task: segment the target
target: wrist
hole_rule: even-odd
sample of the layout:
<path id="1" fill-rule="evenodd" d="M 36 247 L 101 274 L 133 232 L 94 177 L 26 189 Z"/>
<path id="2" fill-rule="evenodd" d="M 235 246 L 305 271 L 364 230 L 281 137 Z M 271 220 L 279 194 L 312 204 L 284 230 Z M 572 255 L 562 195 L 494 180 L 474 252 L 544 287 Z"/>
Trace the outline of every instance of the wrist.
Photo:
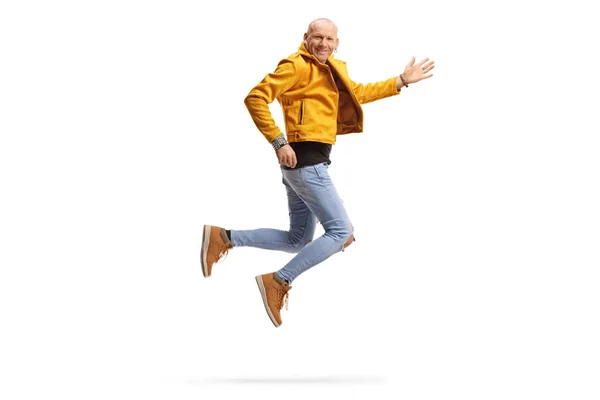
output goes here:
<path id="1" fill-rule="evenodd" d="M 400 76 L 399 76 L 403 86 L 408 88 L 408 85 L 404 77 L 404 74 L 400 74 Z"/>
<path id="2" fill-rule="evenodd" d="M 277 150 L 282 147 L 288 144 L 284 134 L 281 134 L 272 141 L 271 140 L 271 144 L 274 150 Z"/>

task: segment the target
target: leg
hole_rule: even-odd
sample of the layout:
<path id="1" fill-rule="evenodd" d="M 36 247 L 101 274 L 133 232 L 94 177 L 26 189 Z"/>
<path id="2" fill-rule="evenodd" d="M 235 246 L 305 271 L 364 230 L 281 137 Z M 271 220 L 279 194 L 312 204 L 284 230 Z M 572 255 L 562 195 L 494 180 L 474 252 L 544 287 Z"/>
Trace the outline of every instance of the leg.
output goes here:
<path id="1" fill-rule="evenodd" d="M 290 226 L 289 231 L 285 231 L 273 229 L 239 230 L 231 230 L 231 240 L 234 247 L 246 246 L 272 250 L 278 250 L 292 253 L 296 253 L 312 240 L 316 227 L 316 218 L 314 214 L 297 194 L 293 188 L 284 179 L 288 200 L 288 205 L 290 221 Z"/>
<path id="2" fill-rule="evenodd" d="M 290 283 L 302 273 L 340 251 L 350 243 L 353 232 L 352 225 L 341 200 L 329 176 L 327 163 L 308 167 L 295 170 L 284 170 L 284 178 L 321 223 L 325 230 L 325 234 L 302 248 L 292 260 L 277 272 L 278 276 L 286 280 Z"/>

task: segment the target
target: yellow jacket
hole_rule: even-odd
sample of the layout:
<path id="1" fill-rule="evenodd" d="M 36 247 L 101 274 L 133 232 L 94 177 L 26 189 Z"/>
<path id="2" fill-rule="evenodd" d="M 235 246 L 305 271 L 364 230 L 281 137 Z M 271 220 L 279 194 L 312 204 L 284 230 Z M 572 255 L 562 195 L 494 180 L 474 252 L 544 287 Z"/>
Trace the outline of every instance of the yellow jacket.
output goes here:
<path id="1" fill-rule="evenodd" d="M 301 45 L 297 52 L 280 61 L 275 71 L 265 76 L 263 80 L 251 90 L 245 99 L 245 103 L 256 126 L 269 142 L 273 140 L 282 133 L 272 116 L 268 105 L 277 99 L 283 111 L 288 142 L 313 141 L 334 144 L 336 140 L 336 134 L 363 132 L 363 117 L 362 104 L 398 94 L 395 77 L 380 82 L 367 84 L 357 84 L 350 79 L 345 62 L 334 59 L 332 54 L 325 65 L 321 63 Z M 338 77 L 339 90 L 334 79 Z"/>

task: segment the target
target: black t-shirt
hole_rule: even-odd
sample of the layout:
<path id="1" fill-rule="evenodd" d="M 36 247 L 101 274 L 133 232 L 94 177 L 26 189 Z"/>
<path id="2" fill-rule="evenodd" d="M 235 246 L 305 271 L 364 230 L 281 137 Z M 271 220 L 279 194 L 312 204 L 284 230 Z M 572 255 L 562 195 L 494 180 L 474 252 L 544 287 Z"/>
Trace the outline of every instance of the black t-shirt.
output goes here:
<path id="1" fill-rule="evenodd" d="M 305 141 L 303 142 L 291 142 L 289 144 L 296 153 L 297 163 L 296 168 L 319 164 L 325 162 L 331 164 L 330 156 L 332 145 L 324 143 L 311 141 Z M 342 83 L 338 76 L 331 70 L 335 82 L 338 89 L 341 93 L 345 92 L 347 96 L 348 90 Z M 283 166 L 286 170 L 291 168 Z"/>
<path id="2" fill-rule="evenodd" d="M 289 143 L 296 154 L 297 162 L 296 168 L 319 164 L 325 162 L 331 165 L 330 154 L 333 145 L 319 142 L 306 141 L 302 142 L 293 142 Z M 283 167 L 286 169 L 291 169 L 288 167 Z"/>

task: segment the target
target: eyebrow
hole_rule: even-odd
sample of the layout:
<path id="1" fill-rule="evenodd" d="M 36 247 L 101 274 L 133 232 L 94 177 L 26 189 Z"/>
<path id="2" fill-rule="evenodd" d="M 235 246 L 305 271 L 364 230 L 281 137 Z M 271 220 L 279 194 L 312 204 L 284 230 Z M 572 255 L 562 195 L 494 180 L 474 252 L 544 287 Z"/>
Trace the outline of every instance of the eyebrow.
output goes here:
<path id="1" fill-rule="evenodd" d="M 328 39 L 334 39 L 334 37 L 329 35 L 326 35 L 318 33 L 317 34 L 313 34 L 312 36 L 317 37 L 326 37 Z"/>

